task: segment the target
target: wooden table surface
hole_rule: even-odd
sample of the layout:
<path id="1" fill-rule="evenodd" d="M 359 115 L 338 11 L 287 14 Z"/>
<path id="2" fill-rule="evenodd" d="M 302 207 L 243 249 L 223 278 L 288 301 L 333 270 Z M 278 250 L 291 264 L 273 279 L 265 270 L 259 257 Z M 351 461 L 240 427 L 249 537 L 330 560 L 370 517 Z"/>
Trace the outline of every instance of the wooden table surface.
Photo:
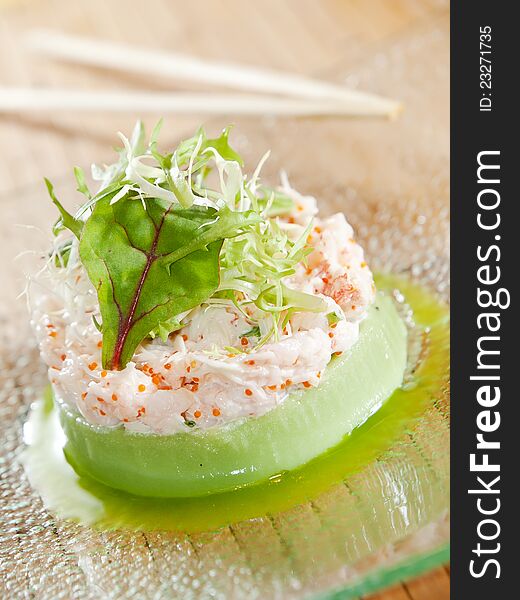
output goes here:
<path id="1" fill-rule="evenodd" d="M 339 66 L 344 71 L 366 53 L 374 54 L 387 43 L 419 24 L 441 19 L 447 24 L 448 2 L 432 0 L 258 0 L 247 2 L 240 0 L 199 0 L 190 3 L 183 0 L 74 0 L 0 0 L 0 85 L 65 85 L 87 89 L 98 88 L 113 89 L 143 86 L 153 89 L 167 89 L 167 81 L 144 81 L 136 76 L 119 76 L 93 69 L 77 69 L 25 53 L 21 42 L 23 33 L 34 27 L 49 27 L 80 34 L 96 35 L 116 41 L 134 41 L 156 47 L 186 52 L 196 55 L 288 70 L 298 73 L 334 78 Z M 127 129 L 135 117 L 131 115 L 81 115 L 64 113 L 59 115 L 0 116 L 0 200 L 37 183 L 44 175 L 62 180 L 67 165 L 76 164 L 87 166 L 95 156 L 102 160 L 113 141 L 112 132 Z M 449 568 L 445 567 L 372 596 L 371 600 L 442 600 L 449 597 Z M 175 118 L 178 135 L 190 131 L 198 122 L 197 116 Z M 0 301 L 12 303 L 15 291 L 4 286 L 0 293 Z"/>

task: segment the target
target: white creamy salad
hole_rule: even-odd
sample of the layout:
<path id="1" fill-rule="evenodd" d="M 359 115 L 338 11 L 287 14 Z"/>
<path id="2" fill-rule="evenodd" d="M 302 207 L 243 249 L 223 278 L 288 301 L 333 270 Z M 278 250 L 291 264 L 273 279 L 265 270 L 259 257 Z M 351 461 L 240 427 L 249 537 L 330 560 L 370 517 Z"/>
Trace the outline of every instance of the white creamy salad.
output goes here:
<path id="1" fill-rule="evenodd" d="M 164 162 L 153 141 L 145 145 L 139 128 L 130 141 L 123 139 L 125 147 L 117 164 L 92 171 L 102 184 L 96 196 L 89 193 L 81 173 L 77 172 L 79 187 L 88 199 L 74 219 L 82 233 L 72 236 L 65 211 L 61 214 L 64 227 L 58 226 L 52 252 L 44 257 L 44 267 L 30 280 L 29 293 L 32 322 L 55 394 L 76 409 L 92 424 L 111 427 L 122 426 L 133 432 L 168 434 L 212 427 L 241 418 L 259 416 L 281 404 L 293 390 L 320 385 L 320 379 L 333 357 L 349 349 L 358 340 L 359 328 L 375 295 L 374 279 L 352 230 L 343 213 L 320 219 L 315 199 L 293 190 L 284 176 L 280 187 L 271 190 L 260 184 L 259 167 L 251 178 L 244 177 L 237 157 L 227 144 L 227 130 L 218 140 L 207 140 L 203 131 L 186 141 Z M 255 216 L 256 221 L 220 241 L 216 287 L 203 302 L 161 321 L 137 343 L 126 364 L 109 364 L 102 347 L 115 337 L 108 332 L 110 306 L 100 308 L 100 303 L 111 301 L 97 281 L 88 252 L 93 246 L 87 224 L 97 202 L 107 202 L 107 210 L 128 203 L 128 210 L 144 207 L 158 197 L 162 202 L 217 211 L 210 227 L 225 209 Z M 121 303 L 117 304 L 120 320 L 111 360 L 125 341 Z M 136 289 L 142 284 L 155 257 L 150 252 Z M 185 270 L 186 286 L 197 286 L 197 276 Z M 117 303 L 118 283 L 109 271 L 113 300 Z M 209 166 L 215 169 L 211 188 L 209 182 Z M 101 248 L 113 243 L 107 239 L 99 239 Z M 127 329 L 138 320 L 132 312 Z M 126 273 L 119 268 L 117 275 L 124 279 Z"/>

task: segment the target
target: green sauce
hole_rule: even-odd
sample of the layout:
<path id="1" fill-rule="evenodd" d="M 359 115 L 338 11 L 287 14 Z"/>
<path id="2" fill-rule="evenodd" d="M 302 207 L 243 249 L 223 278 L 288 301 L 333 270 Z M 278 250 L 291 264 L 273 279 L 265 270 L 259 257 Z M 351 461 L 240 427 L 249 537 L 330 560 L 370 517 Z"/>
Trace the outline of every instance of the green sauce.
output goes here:
<path id="1" fill-rule="evenodd" d="M 403 313 L 407 304 L 410 308 L 413 321 L 410 332 L 412 341 L 406 385 L 396 391 L 380 409 L 336 447 L 298 469 L 271 477 L 267 482 L 224 493 L 194 498 L 163 499 L 138 497 L 110 488 L 83 475 L 76 474 L 65 459 L 57 436 L 60 432 L 50 397 L 33 407 L 28 424 L 29 447 L 25 451 L 24 461 L 31 483 L 41 495 L 48 508 L 62 518 L 68 518 L 107 529 L 124 528 L 151 530 L 174 530 L 191 532 L 213 530 L 231 523 L 282 511 L 312 499 L 376 459 L 407 431 L 440 394 L 441 389 L 446 385 L 449 362 L 449 330 L 448 309 L 426 290 L 401 278 L 386 275 L 377 277 L 378 288 L 390 292 L 397 289 L 404 298 Z"/>

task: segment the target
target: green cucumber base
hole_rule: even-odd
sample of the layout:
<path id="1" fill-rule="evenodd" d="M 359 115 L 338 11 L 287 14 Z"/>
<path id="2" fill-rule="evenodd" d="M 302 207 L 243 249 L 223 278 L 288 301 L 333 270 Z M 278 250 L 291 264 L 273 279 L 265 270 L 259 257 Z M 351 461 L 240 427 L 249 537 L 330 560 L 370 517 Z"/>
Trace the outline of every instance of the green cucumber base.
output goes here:
<path id="1" fill-rule="evenodd" d="M 107 485 L 139 496 L 162 497 L 192 497 L 221 492 L 263 481 L 281 472 L 297 468 L 336 445 L 355 428 L 367 420 L 402 382 L 407 359 L 406 330 L 393 302 L 379 293 L 365 320 L 361 323 L 359 340 L 351 349 L 332 360 L 323 374 L 319 387 L 295 391 L 279 406 L 262 416 L 249 418 L 206 430 L 183 432 L 170 435 L 131 433 L 122 428 L 108 428 L 91 425 L 63 401 L 55 399 L 67 442 L 64 449 L 67 458 L 80 474 L 85 474 Z"/>

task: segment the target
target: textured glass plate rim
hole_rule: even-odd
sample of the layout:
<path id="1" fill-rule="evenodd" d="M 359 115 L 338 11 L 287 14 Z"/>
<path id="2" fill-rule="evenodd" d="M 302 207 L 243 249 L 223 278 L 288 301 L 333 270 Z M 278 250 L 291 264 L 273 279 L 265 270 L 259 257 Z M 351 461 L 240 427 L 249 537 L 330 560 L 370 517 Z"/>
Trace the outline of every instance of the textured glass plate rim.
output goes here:
<path id="1" fill-rule="evenodd" d="M 450 553 L 450 546 L 447 542 L 442 545 L 433 547 L 425 552 L 418 552 L 389 566 L 374 569 L 352 581 L 339 586 L 332 585 L 330 589 L 319 592 L 312 593 L 308 596 L 314 600 L 357 599 L 361 596 L 373 593 L 393 585 L 403 580 L 416 577 L 449 561 Z M 412 282 L 417 280 L 411 277 Z"/>
<path id="2" fill-rule="evenodd" d="M 328 590 L 312 593 L 308 597 L 314 600 L 327 600 L 346 599 L 359 600 L 360 596 L 364 596 L 387 588 L 401 581 L 412 579 L 428 571 L 448 562 L 450 558 L 450 544 L 448 542 L 438 545 L 424 552 L 418 552 L 389 566 L 376 568 L 359 577 L 358 579 L 339 586 L 333 586 Z M 412 276 L 411 281 L 416 281 Z M 404 536 L 403 541 L 408 538 Z M 428 286 L 423 286 L 428 290 Z"/>
<path id="3" fill-rule="evenodd" d="M 370 594 L 391 586 L 403 580 L 415 578 L 426 572 L 449 562 L 450 558 L 450 543 L 448 542 L 428 552 L 416 555 L 389 568 L 384 568 L 370 573 L 367 577 L 352 585 L 347 585 L 313 596 L 313 600 L 346 600 L 358 598 L 363 595 Z"/>
<path id="4" fill-rule="evenodd" d="M 425 551 L 412 554 L 403 560 L 398 560 L 393 565 L 376 568 L 345 584 L 337 586 L 332 585 L 329 590 L 324 590 L 320 592 L 311 593 L 308 597 L 314 600 L 358 599 L 362 596 L 373 593 L 393 585 L 403 580 L 416 577 L 449 561 L 450 555 L 450 546 L 448 542 L 438 545 Z M 416 281 L 412 276 L 411 280 Z M 402 541 L 408 539 L 404 537 Z"/>

